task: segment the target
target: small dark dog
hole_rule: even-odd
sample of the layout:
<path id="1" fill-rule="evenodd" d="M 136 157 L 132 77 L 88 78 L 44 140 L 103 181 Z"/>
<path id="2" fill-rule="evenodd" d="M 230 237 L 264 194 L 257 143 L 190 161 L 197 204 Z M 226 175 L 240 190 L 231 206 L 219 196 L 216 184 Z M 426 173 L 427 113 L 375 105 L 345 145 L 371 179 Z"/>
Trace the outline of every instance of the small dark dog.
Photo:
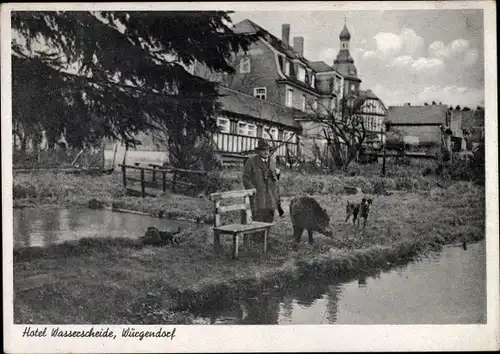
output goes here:
<path id="1" fill-rule="evenodd" d="M 150 245 L 161 246 L 169 244 L 179 246 L 179 240 L 177 235 L 181 232 L 180 226 L 177 231 L 173 232 L 167 231 L 161 231 L 154 227 L 148 227 L 148 228 L 145 234 L 141 239 L 142 243 L 146 245 Z"/>
<path id="2" fill-rule="evenodd" d="M 359 227 L 359 221 L 362 217 L 364 221 L 363 224 L 363 228 L 365 228 L 370 206 L 372 203 L 372 199 L 363 198 L 360 203 L 354 203 L 348 202 L 346 209 L 347 216 L 345 221 L 347 222 L 352 214 L 353 216 L 353 225 L 357 223 Z"/>
<path id="3" fill-rule="evenodd" d="M 280 217 L 283 217 L 284 213 L 284 209 L 283 211 L 282 207 L 280 200 L 277 204 L 277 209 Z"/>

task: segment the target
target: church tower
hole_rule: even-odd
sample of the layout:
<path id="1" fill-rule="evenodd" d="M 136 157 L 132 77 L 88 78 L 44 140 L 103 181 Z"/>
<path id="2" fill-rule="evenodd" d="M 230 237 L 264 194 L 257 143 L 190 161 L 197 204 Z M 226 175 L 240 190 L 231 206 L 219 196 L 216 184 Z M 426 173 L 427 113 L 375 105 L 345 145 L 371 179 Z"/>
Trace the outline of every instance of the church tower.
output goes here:
<path id="1" fill-rule="evenodd" d="M 340 42 L 340 47 L 339 52 L 336 58 L 333 63 L 333 68 L 338 72 L 344 77 L 344 95 L 348 95 L 352 93 L 356 93 L 359 91 L 359 87 L 361 80 L 357 76 L 357 70 L 354 63 L 354 60 L 350 54 L 349 49 L 349 44 L 351 37 L 351 35 L 344 22 L 344 26 L 339 36 Z"/>

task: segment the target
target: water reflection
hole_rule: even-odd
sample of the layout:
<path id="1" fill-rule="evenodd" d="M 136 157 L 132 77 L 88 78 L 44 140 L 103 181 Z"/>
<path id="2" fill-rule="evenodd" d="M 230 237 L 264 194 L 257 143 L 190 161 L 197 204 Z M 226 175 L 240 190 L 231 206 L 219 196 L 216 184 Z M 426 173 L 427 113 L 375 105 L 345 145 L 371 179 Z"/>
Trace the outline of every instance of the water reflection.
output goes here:
<path id="1" fill-rule="evenodd" d="M 366 281 L 367 277 L 365 273 L 364 275 L 363 273 L 358 276 L 358 287 L 361 288 L 366 287 Z"/>
<path id="2" fill-rule="evenodd" d="M 88 237 L 129 237 L 134 238 L 142 236 L 147 227 L 154 226 L 163 229 L 169 229 L 193 227 L 193 223 L 154 218 L 146 216 L 113 212 L 108 210 L 76 209 L 51 209 L 27 208 L 25 209 L 15 209 L 13 213 L 13 234 L 15 247 L 23 246 L 40 246 Z"/>
<path id="3" fill-rule="evenodd" d="M 285 317 L 290 318 L 293 312 L 294 306 L 294 300 L 293 296 L 289 295 L 285 295 L 282 300 L 282 304 L 283 314 Z"/>
<path id="4" fill-rule="evenodd" d="M 242 316 L 240 323 L 243 324 L 267 324 L 269 325 L 278 323 L 278 316 L 280 304 L 279 298 L 275 296 L 264 295 L 263 297 L 262 295 L 257 299 L 252 299 L 243 303 L 245 307 L 243 307 L 245 316 Z"/>
<path id="5" fill-rule="evenodd" d="M 339 285 L 331 285 L 330 287 L 329 285 L 329 290 L 327 298 L 326 310 L 328 323 L 336 323 L 337 321 L 338 306 L 342 289 Z"/>
<path id="6" fill-rule="evenodd" d="M 272 294 L 267 294 L 237 301 L 219 310 L 210 309 L 199 317 L 209 317 L 211 323 L 255 324 L 448 324 L 486 323 L 486 272 L 485 241 L 469 245 L 467 252 L 461 247 L 445 247 L 438 257 L 434 256 L 372 274 L 364 272 L 349 282 L 328 284 L 321 281 L 308 283 L 294 289 Z"/>

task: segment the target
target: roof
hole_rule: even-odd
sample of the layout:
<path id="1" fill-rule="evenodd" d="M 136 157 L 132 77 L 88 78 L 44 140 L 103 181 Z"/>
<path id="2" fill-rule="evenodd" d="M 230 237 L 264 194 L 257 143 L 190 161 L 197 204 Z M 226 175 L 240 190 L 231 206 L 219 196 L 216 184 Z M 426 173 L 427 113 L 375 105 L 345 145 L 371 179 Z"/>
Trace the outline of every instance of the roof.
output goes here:
<path id="1" fill-rule="evenodd" d="M 344 24 L 344 27 L 339 36 L 340 39 L 343 40 L 341 39 L 349 40 L 351 37 L 350 33 L 347 28 L 346 24 Z"/>
<path id="2" fill-rule="evenodd" d="M 447 105 L 429 105 L 425 106 L 390 106 L 388 112 L 388 120 L 393 123 L 439 123 L 446 124 L 446 117 L 448 109 Z"/>
<path id="3" fill-rule="evenodd" d="M 281 40 L 254 22 L 248 19 L 246 19 L 234 24 L 233 30 L 235 33 L 256 32 L 262 32 L 264 35 L 264 39 L 269 42 L 272 46 L 289 57 L 293 59 L 299 58 L 305 60 L 305 58 L 301 57 L 298 53 L 294 51 L 292 46 L 287 45 Z"/>
<path id="4" fill-rule="evenodd" d="M 359 95 L 362 97 L 366 98 L 379 99 L 371 90 L 359 90 Z"/>
<path id="5" fill-rule="evenodd" d="M 233 31 L 237 33 L 254 32 L 260 32 L 264 34 L 264 39 L 270 43 L 275 49 L 284 54 L 291 59 L 298 59 L 305 63 L 309 68 L 316 72 L 331 71 L 335 70 L 332 67 L 321 61 L 309 61 L 304 57 L 295 52 L 292 46 L 286 44 L 280 39 L 273 35 L 269 32 L 254 22 L 248 19 L 246 19 L 234 24 Z"/>
<path id="6" fill-rule="evenodd" d="M 291 84 L 296 86 L 304 90 L 313 92 L 318 95 L 322 95 L 326 94 L 316 87 L 312 87 L 308 84 L 297 79 L 292 76 L 288 76 L 287 78 L 283 79 L 279 79 L 275 82 L 280 83 Z"/>
<path id="7" fill-rule="evenodd" d="M 379 102 L 385 110 L 387 115 L 387 109 L 385 105 L 381 99 L 374 93 L 370 90 L 369 89 L 367 90 L 359 90 L 358 92 L 360 97 L 362 97 L 366 99 L 369 99 L 378 100 Z"/>
<path id="8" fill-rule="evenodd" d="M 222 104 L 222 109 L 226 112 L 230 114 L 242 115 L 256 119 L 263 120 L 299 129 L 301 128 L 300 124 L 293 118 L 305 115 L 302 111 L 270 102 L 265 100 L 259 99 L 247 94 L 236 91 L 223 86 L 219 86 L 219 93 L 221 96 L 218 101 Z"/>
<path id="9" fill-rule="evenodd" d="M 354 60 L 350 54 L 349 50 L 343 49 L 338 52 L 336 59 L 334 61 L 333 68 L 342 75 L 345 79 L 349 79 L 357 81 L 361 81 L 357 76 L 357 70 L 355 65 Z"/>
<path id="10" fill-rule="evenodd" d="M 309 64 L 312 69 L 316 72 L 320 72 L 333 71 L 334 69 L 324 62 L 322 61 L 309 61 Z"/>

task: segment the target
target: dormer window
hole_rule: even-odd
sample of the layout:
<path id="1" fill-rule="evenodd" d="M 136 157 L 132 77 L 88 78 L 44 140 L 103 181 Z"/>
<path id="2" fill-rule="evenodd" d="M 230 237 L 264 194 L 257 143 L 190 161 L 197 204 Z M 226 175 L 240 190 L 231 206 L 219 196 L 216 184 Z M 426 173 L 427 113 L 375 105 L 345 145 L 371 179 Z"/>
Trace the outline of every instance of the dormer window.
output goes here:
<path id="1" fill-rule="evenodd" d="M 290 74 L 290 62 L 286 60 L 285 63 L 285 75 L 289 76 Z"/>
<path id="2" fill-rule="evenodd" d="M 298 66 L 298 68 L 297 77 L 300 81 L 305 82 L 305 78 L 306 72 L 304 67 L 302 66 Z"/>
<path id="3" fill-rule="evenodd" d="M 243 57 L 240 61 L 240 73 L 250 73 L 251 66 L 250 63 L 250 58 L 246 57 Z"/>

